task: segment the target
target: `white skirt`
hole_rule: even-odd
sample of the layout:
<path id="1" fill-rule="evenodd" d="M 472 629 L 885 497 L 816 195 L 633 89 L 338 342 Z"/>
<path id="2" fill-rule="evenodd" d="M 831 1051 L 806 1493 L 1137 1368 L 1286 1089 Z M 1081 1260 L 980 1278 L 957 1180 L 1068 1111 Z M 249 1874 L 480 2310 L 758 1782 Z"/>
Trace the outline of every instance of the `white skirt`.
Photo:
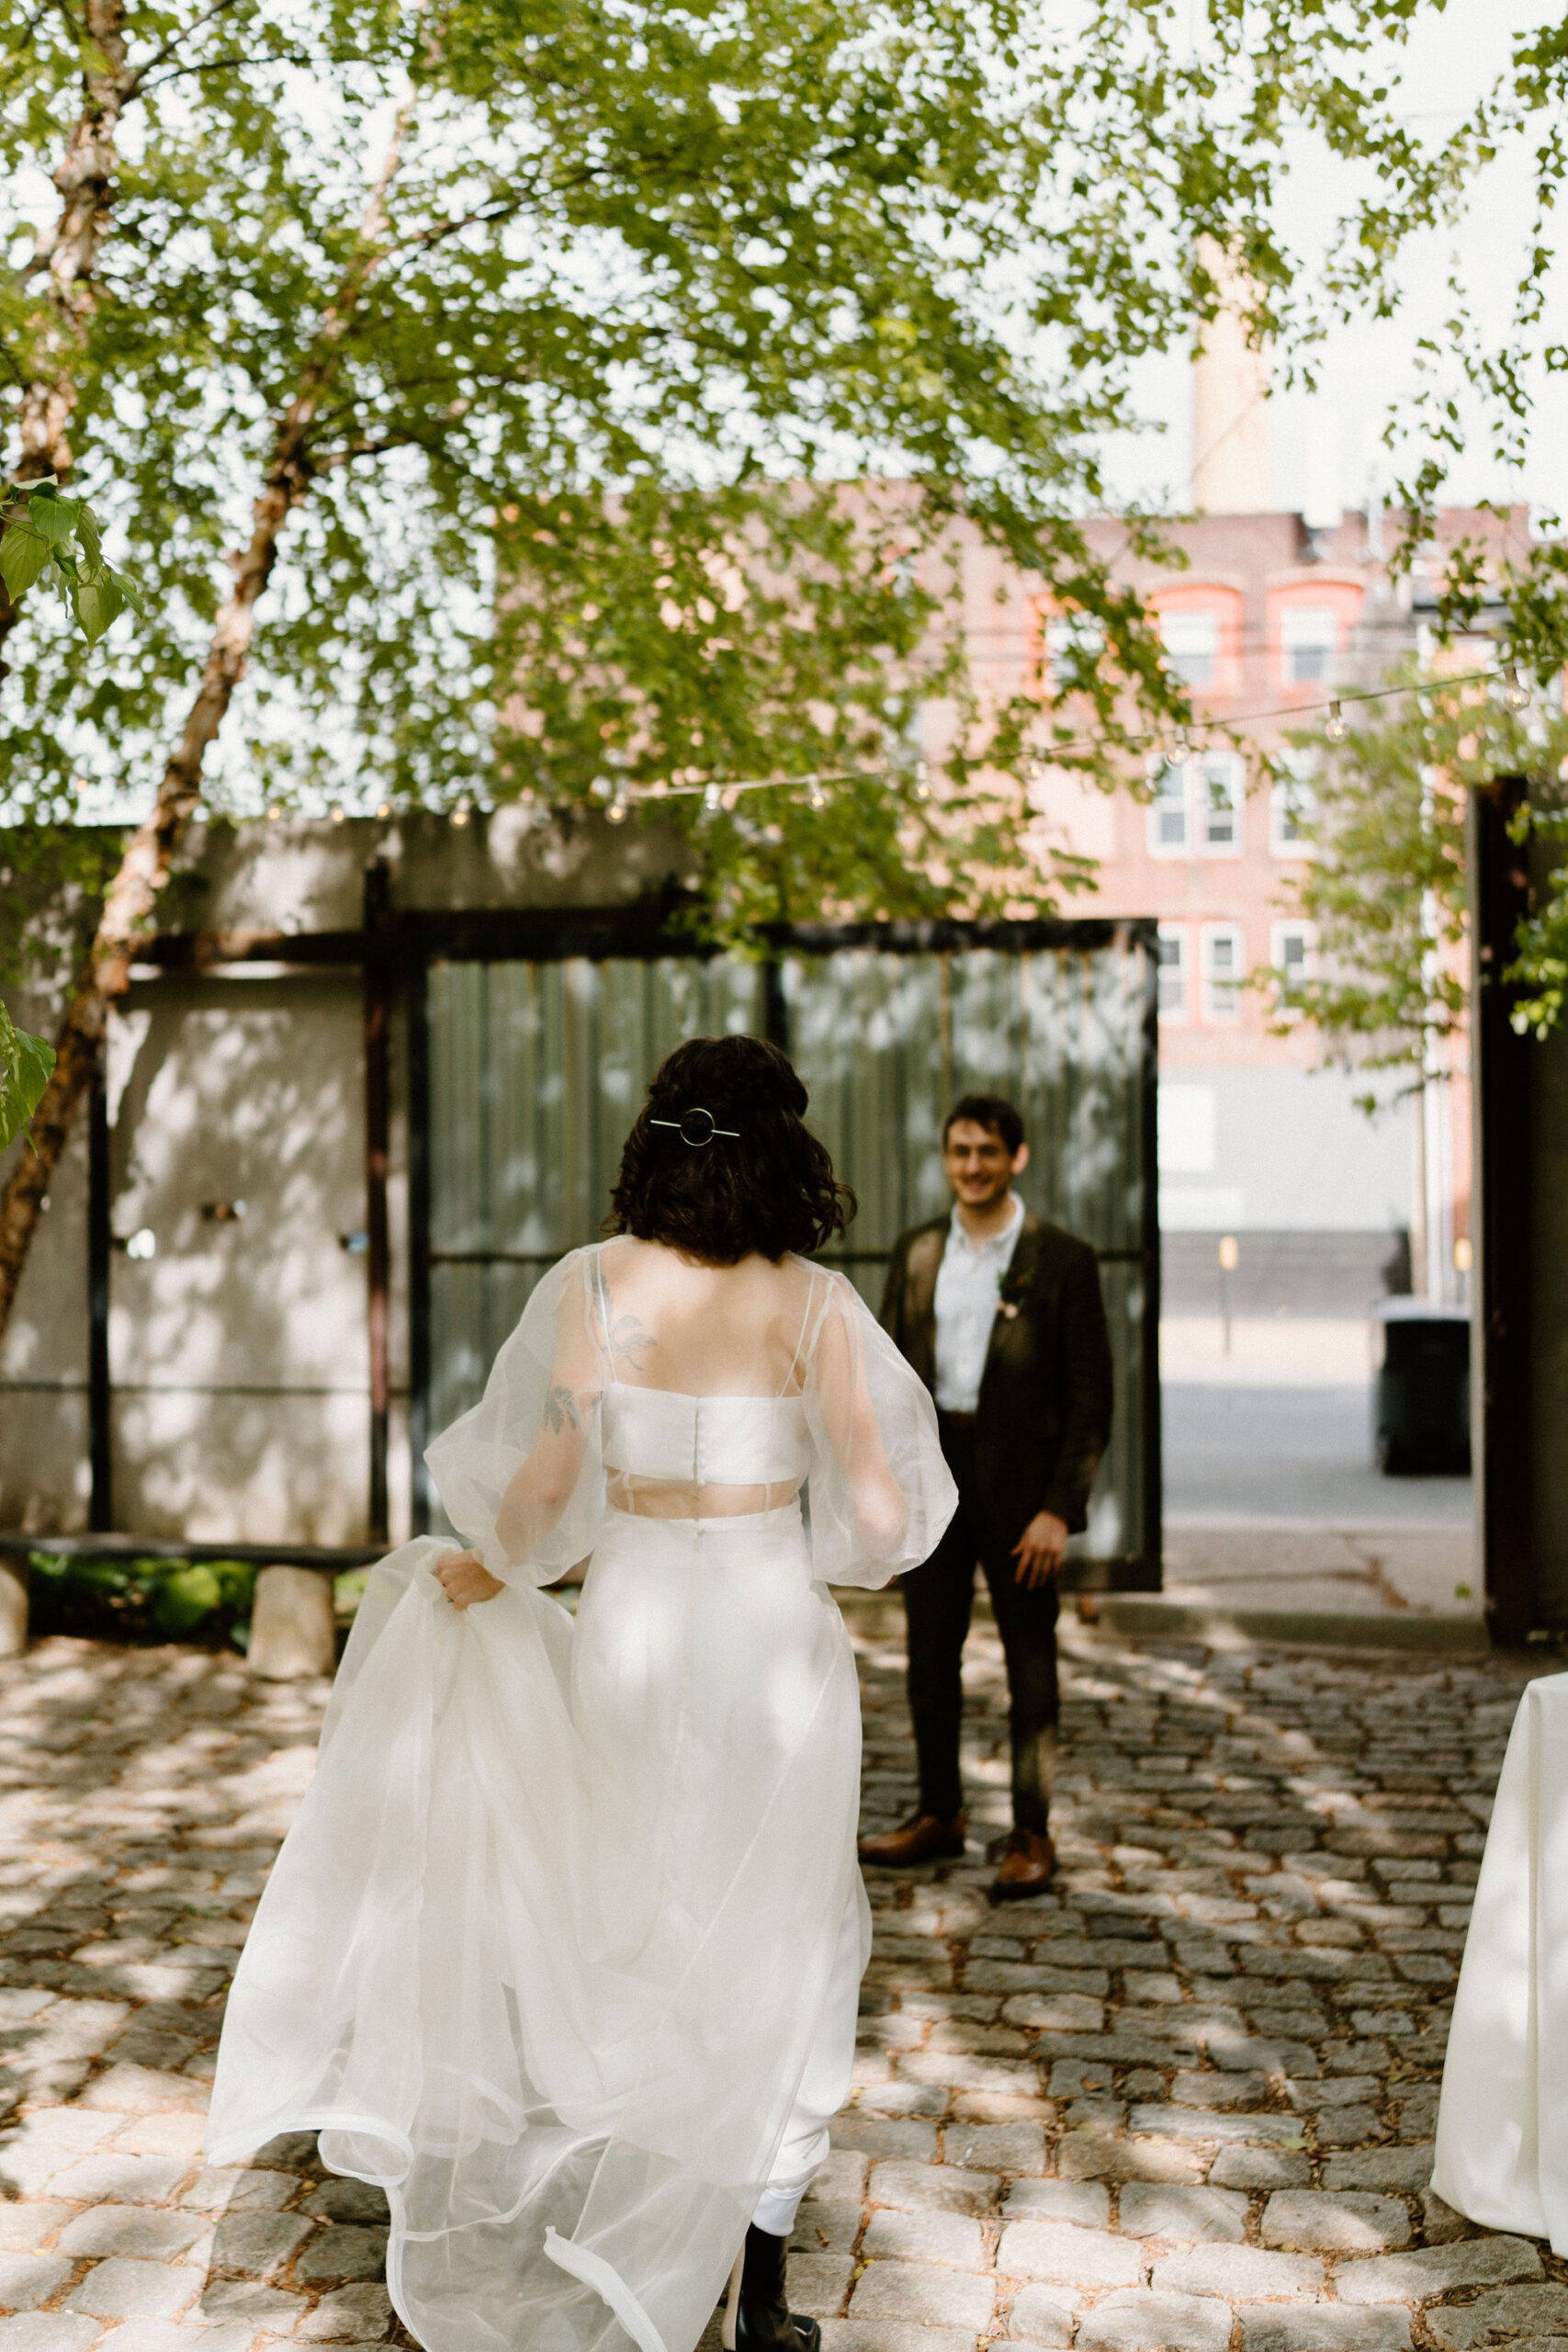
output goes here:
<path id="1" fill-rule="evenodd" d="M 855 1988 L 869 1951 L 871 1922 L 854 1856 L 861 1721 L 852 1652 L 831 1595 L 813 1583 L 797 1507 L 738 1521 L 671 1521 L 608 1514 L 574 1620 L 548 1595 L 518 1585 L 459 1614 L 434 1576 L 447 1545 L 421 1538 L 373 1572 L 333 1692 L 317 1772 L 267 1885 L 230 1996 L 208 2133 L 209 2161 L 229 2164 L 281 2132 L 316 2129 L 329 2167 L 383 2186 L 392 2211 L 388 2283 L 397 2312 L 430 2352 L 688 2352 L 702 2332 L 764 2190 L 782 2214 L 825 2148 L 825 2122 L 849 2088 Z"/>

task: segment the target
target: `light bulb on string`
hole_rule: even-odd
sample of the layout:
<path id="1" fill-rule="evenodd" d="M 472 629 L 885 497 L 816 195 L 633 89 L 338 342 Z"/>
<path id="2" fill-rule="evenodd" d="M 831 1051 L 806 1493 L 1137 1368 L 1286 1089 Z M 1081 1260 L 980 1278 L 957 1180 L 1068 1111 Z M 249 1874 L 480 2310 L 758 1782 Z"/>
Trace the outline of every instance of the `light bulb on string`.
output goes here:
<path id="1" fill-rule="evenodd" d="M 268 807 L 266 813 L 268 820 L 274 822 L 279 821 L 283 818 L 284 811 L 281 804 L 275 802 Z"/>
<path id="2" fill-rule="evenodd" d="M 1332 744 L 1342 744 L 1347 739 L 1348 730 L 1340 702 L 1337 699 L 1330 702 L 1329 714 L 1324 730 L 1325 740 Z"/>
<path id="3" fill-rule="evenodd" d="M 819 779 L 813 778 L 807 794 L 807 804 L 812 809 L 819 811 L 828 806 L 829 796 L 828 790 Z"/>
<path id="4" fill-rule="evenodd" d="M 1506 665 L 1504 675 L 1506 682 L 1503 699 L 1506 707 L 1512 712 L 1523 711 L 1529 704 L 1529 693 L 1520 678 L 1517 663 L 1511 662 Z"/>
<path id="5" fill-rule="evenodd" d="M 466 827 L 469 820 L 470 803 L 465 798 L 458 803 L 452 812 L 451 822 L 454 827 L 460 828 Z"/>
<path id="6" fill-rule="evenodd" d="M 392 812 L 392 808 L 390 802 L 383 801 L 378 807 L 376 813 L 378 820 L 384 821 L 390 819 Z"/>
<path id="7" fill-rule="evenodd" d="M 331 806 L 330 814 L 331 821 L 334 824 L 340 824 L 345 821 L 346 812 L 341 803 L 335 803 Z"/>
<path id="8" fill-rule="evenodd" d="M 1177 729 L 1165 764 L 1173 769 L 1184 768 L 1190 758 L 1190 744 L 1185 729 Z"/>
<path id="9" fill-rule="evenodd" d="M 928 803 L 933 796 L 927 762 L 921 757 L 915 763 L 911 797 L 918 803 Z"/>
<path id="10" fill-rule="evenodd" d="M 705 788 L 703 796 L 703 805 L 705 812 L 710 815 L 718 813 L 722 805 L 722 796 L 718 783 L 710 781 Z"/>
<path id="11" fill-rule="evenodd" d="M 626 786 L 623 782 L 617 786 L 614 796 L 605 808 L 606 820 L 612 824 L 618 825 L 625 821 L 628 813 L 628 799 Z"/>

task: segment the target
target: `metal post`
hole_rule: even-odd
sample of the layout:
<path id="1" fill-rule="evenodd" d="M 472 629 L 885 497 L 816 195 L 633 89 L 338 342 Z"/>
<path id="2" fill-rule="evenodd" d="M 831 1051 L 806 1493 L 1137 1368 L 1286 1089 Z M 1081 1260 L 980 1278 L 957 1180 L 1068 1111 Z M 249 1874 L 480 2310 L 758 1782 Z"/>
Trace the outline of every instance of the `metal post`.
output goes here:
<path id="1" fill-rule="evenodd" d="M 105 1078 L 100 1057 L 90 1084 L 88 1132 L 87 1274 L 90 1497 L 89 1523 L 93 1532 L 112 1532 L 115 1522 L 113 1494 L 112 1414 L 109 1345 L 109 1294 L 112 1249 L 110 1141 Z"/>
<path id="2" fill-rule="evenodd" d="M 367 1322 L 370 1408 L 367 1517 L 370 1541 L 386 1542 L 389 1534 L 389 1306 L 390 1256 L 388 1197 L 389 1150 L 389 975 L 386 952 L 386 917 L 389 895 L 389 871 L 384 859 L 377 859 L 366 868 L 364 898 L 365 958 L 363 965 L 367 1266 Z"/>
<path id="3" fill-rule="evenodd" d="M 1517 926 L 1529 905 L 1527 852 L 1509 838 L 1510 823 L 1527 797 L 1524 780 L 1511 777 L 1471 797 L 1471 864 L 1474 949 L 1473 1055 L 1478 1146 L 1475 1171 L 1479 1198 L 1475 1350 L 1479 1374 L 1481 1445 L 1476 1468 L 1487 1603 L 1495 1640 L 1506 1645 L 1520 1645 L 1534 1628 L 1536 1611 L 1532 1444 L 1531 1088 L 1535 1046 L 1511 1027 L 1512 994 L 1501 979 L 1513 957 Z"/>
<path id="4" fill-rule="evenodd" d="M 1141 937 L 1144 954 L 1141 1092 L 1142 1098 L 1141 1208 L 1142 1219 L 1143 1317 L 1140 1392 L 1143 1448 L 1143 1524 L 1141 1546 L 1147 1589 L 1158 1591 L 1163 1586 L 1163 1439 L 1159 1347 L 1162 1278 L 1158 1186 L 1158 1110 L 1159 981 L 1157 922 L 1140 923 L 1134 937 Z"/>
<path id="5" fill-rule="evenodd" d="M 431 1312 L 428 1011 L 429 965 L 422 958 L 414 962 L 409 974 L 408 1021 L 408 1123 L 410 1276 L 410 1350 L 411 1527 L 416 1534 L 429 1532 L 431 1483 L 423 1454 L 430 1437 Z"/>

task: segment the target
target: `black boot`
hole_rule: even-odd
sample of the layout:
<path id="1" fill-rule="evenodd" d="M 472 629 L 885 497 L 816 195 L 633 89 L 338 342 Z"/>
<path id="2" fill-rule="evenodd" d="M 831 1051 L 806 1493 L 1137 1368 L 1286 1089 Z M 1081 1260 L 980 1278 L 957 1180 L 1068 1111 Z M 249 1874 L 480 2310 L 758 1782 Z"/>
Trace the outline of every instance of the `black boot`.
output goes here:
<path id="1" fill-rule="evenodd" d="M 820 2330 L 817 2321 L 789 2312 L 786 2291 L 787 2237 L 767 2233 L 753 2224 L 748 2229 L 735 2324 L 735 2352 L 820 2352 Z"/>

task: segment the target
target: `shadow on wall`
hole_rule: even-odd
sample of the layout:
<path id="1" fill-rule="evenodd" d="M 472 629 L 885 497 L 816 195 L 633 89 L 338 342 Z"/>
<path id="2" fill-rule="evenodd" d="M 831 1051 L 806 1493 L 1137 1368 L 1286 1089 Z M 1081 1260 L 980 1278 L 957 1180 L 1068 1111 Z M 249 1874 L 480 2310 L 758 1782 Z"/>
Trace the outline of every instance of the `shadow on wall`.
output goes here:
<path id="1" fill-rule="evenodd" d="M 133 991 L 110 1056 L 111 1221 L 117 1237 L 151 1233 L 154 1255 L 112 1252 L 110 1342 L 117 1518 L 123 1526 L 198 1539 L 334 1544 L 364 1540 L 367 1468 L 368 1375 L 364 1261 L 342 1245 L 364 1223 L 362 1004 L 356 973 L 297 975 L 282 981 L 165 979 Z"/>
<path id="2" fill-rule="evenodd" d="M 155 1538 L 341 1544 L 365 1541 L 368 1466 L 368 1376 L 365 1259 L 342 1246 L 364 1223 L 362 1001 L 356 972 L 231 979 L 177 976 L 136 985 L 111 1026 L 107 1064 L 112 1233 L 109 1327 L 115 1523 Z M 34 1532 L 85 1527 L 88 1497 L 85 1133 L 78 1133 L 23 1285 L 4 1359 L 6 1388 L 0 1441 L 0 1521 Z"/>

